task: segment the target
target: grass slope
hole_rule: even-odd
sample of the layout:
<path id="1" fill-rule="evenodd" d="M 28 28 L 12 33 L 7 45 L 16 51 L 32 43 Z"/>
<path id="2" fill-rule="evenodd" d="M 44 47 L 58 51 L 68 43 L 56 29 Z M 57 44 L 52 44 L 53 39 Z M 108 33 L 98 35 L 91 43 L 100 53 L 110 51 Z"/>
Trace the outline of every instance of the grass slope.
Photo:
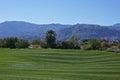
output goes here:
<path id="1" fill-rule="evenodd" d="M 101 51 L 91 51 L 73 50 L 63 50 L 45 49 L 19 49 L 21 50 L 13 49 L 0 49 L 0 80 L 120 80 L 120 54 L 107 52 Z"/>

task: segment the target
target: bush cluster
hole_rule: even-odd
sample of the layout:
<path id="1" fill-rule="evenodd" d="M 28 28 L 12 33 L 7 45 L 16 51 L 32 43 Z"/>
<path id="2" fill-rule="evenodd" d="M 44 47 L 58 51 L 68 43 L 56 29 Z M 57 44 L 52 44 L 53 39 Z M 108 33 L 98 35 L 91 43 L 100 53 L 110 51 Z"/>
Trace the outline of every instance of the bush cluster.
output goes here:
<path id="1" fill-rule="evenodd" d="M 103 39 L 104 40 L 94 39 L 89 39 L 81 41 L 80 42 L 80 38 L 72 36 L 71 36 L 69 40 L 65 41 L 56 41 L 56 35 L 55 31 L 51 30 L 50 30 L 46 32 L 46 35 L 45 40 L 41 41 L 40 39 L 35 39 L 31 41 L 25 40 L 26 39 L 21 39 L 14 37 L 10 37 L 3 39 L 0 40 L 0 48 L 50 48 L 65 49 L 77 49 L 92 50 L 105 50 L 109 51 L 107 50 L 112 51 L 120 51 L 120 41 L 118 40 L 111 42 L 108 41 Z"/>

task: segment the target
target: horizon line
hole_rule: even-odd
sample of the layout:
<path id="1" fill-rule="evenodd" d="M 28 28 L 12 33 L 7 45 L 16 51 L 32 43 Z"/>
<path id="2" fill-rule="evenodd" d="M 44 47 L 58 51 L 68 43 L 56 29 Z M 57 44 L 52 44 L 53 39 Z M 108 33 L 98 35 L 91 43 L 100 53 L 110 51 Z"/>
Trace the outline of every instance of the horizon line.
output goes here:
<path id="1" fill-rule="evenodd" d="M 117 22 L 113 24 L 109 25 L 105 25 L 94 23 L 72 23 L 74 24 L 66 23 L 54 23 L 56 22 L 50 23 L 41 23 L 28 21 L 20 20 L 7 20 L 5 21 L 1 21 L 0 24 L 2 23 L 9 22 L 23 22 L 32 24 L 41 25 L 48 25 L 53 24 L 66 25 L 76 25 L 81 24 L 94 25 L 107 26 L 112 26 L 116 24 L 120 24 L 120 23 Z"/>

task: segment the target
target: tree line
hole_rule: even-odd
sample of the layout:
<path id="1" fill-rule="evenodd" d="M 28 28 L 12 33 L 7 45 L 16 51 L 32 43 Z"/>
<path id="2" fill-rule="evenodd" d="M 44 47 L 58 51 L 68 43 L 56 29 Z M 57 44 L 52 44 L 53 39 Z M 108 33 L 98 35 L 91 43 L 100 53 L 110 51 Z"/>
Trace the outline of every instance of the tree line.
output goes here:
<path id="1" fill-rule="evenodd" d="M 50 48 L 65 49 L 77 49 L 92 50 L 109 50 L 107 49 L 116 50 L 120 50 L 120 42 L 119 40 L 111 42 L 108 41 L 103 39 L 99 40 L 100 39 L 87 39 L 82 41 L 81 42 L 79 37 L 77 37 L 71 36 L 69 40 L 63 41 L 57 41 L 56 38 L 56 32 L 52 30 L 48 30 L 46 33 L 46 36 L 44 40 L 42 41 L 39 39 L 35 39 L 31 41 L 25 40 L 26 39 L 21 39 L 14 37 L 10 37 L 3 39 L 0 40 L 0 48 Z"/>

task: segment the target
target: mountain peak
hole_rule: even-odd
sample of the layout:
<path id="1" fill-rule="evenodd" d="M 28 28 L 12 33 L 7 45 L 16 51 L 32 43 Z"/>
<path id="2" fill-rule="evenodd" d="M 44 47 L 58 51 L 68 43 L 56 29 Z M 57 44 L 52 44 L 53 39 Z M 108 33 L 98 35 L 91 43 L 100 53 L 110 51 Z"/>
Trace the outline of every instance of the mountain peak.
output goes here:
<path id="1" fill-rule="evenodd" d="M 29 25 L 38 25 L 33 23 L 22 21 L 6 21 L 1 23 L 0 24 L 11 25 L 26 25 L 24 24 Z"/>
<path id="2" fill-rule="evenodd" d="M 120 27 L 120 23 L 117 23 L 112 26 L 119 27 Z"/>
<path id="3" fill-rule="evenodd" d="M 3 22 L 1 23 L 27 23 L 29 22 L 21 21 L 5 21 Z"/>

